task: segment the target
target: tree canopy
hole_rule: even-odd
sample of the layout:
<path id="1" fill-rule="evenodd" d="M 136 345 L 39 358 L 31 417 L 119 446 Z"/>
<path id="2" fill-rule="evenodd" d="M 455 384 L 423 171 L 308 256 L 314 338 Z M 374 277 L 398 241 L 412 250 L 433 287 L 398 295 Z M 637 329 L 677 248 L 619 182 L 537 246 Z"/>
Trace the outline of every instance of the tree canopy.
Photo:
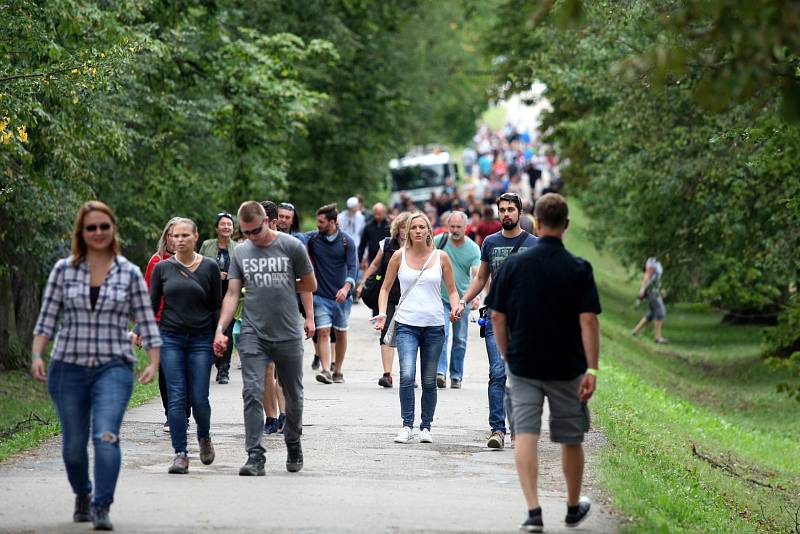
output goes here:
<path id="1" fill-rule="evenodd" d="M 0 365 L 9 369 L 23 362 L 38 303 L 39 285 L 56 258 L 68 254 L 72 220 L 80 202 L 97 197 L 113 207 L 119 217 L 124 254 L 140 264 L 146 261 L 165 221 L 175 215 L 194 217 L 207 237 L 218 210 L 234 210 L 244 199 L 290 199 L 306 210 L 360 192 L 367 194 L 385 189 L 386 161 L 412 144 L 426 142 L 463 143 L 486 100 L 487 79 L 472 79 L 463 73 L 475 56 L 476 33 L 469 28 L 459 0 L 381 2 L 366 0 L 291 2 L 283 0 L 244 3 L 227 0 L 166 1 L 9 0 L 0 6 L 0 202 L 0 254 Z"/>

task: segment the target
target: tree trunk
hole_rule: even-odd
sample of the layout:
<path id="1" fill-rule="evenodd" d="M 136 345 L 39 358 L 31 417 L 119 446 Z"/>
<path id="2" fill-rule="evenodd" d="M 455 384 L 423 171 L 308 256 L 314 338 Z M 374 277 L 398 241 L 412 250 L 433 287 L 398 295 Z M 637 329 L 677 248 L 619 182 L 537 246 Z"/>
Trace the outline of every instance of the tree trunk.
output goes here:
<path id="1" fill-rule="evenodd" d="M 20 368 L 27 362 L 25 346 L 18 333 L 16 314 L 16 300 L 14 296 L 12 275 L 7 269 L 0 269 L 0 370 L 12 370 Z"/>

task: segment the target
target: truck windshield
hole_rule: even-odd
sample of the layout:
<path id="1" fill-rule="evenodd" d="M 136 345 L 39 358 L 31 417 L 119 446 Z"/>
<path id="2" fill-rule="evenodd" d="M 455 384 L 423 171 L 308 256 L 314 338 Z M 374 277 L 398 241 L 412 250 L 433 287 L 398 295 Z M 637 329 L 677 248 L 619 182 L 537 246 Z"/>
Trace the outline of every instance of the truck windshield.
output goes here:
<path id="1" fill-rule="evenodd" d="M 446 164 L 439 164 L 435 165 L 406 167 L 391 170 L 392 182 L 392 187 L 394 191 L 400 191 L 424 188 L 443 186 L 449 174 L 449 170 Z"/>

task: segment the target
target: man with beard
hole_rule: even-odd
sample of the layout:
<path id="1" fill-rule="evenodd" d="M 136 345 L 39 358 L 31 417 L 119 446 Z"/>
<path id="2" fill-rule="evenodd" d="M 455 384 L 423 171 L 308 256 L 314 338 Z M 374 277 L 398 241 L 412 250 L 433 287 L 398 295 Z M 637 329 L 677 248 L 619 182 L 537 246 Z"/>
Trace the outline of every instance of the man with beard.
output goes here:
<path id="1" fill-rule="evenodd" d="M 482 245 L 480 267 L 459 305 L 456 316 L 460 317 L 464 308 L 464 303 L 473 301 L 484 288 L 490 276 L 494 279 L 505 261 L 510 255 L 527 250 L 536 244 L 536 238 L 520 228 L 520 221 L 522 206 L 521 198 L 516 193 L 504 193 L 497 198 L 497 204 L 502 230 L 486 237 Z M 491 309 L 485 313 L 485 343 L 489 361 L 489 381 L 488 388 L 490 437 L 486 445 L 490 448 L 503 449 L 506 430 L 505 388 L 506 382 L 505 364 L 497 347 L 490 317 Z"/>

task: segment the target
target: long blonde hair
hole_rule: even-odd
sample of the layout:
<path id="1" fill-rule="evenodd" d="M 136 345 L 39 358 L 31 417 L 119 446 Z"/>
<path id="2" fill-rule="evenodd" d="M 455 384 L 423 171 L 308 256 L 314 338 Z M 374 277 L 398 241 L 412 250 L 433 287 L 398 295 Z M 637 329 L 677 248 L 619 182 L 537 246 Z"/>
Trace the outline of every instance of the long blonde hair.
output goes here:
<path id="1" fill-rule="evenodd" d="M 173 217 L 168 221 L 163 230 L 160 237 L 158 242 L 156 254 L 162 259 L 164 259 L 165 255 L 168 251 L 166 250 L 167 244 L 167 236 L 170 231 L 175 224 L 182 219 L 179 217 Z M 171 254 L 173 252 L 169 252 Z"/>
<path id="2" fill-rule="evenodd" d="M 410 212 L 402 212 L 396 216 L 391 225 L 391 239 L 396 242 L 399 238 L 399 232 L 402 227 L 407 225 L 409 219 L 411 214 Z"/>
<path id="3" fill-rule="evenodd" d="M 403 248 L 410 249 L 413 245 L 410 236 L 410 228 L 414 220 L 418 218 L 422 219 L 427 227 L 428 233 L 426 240 L 426 244 L 427 248 L 432 249 L 434 248 L 433 243 L 433 231 L 431 222 L 427 215 L 421 212 L 418 212 L 411 214 L 407 223 L 408 229 L 408 234 Z"/>

